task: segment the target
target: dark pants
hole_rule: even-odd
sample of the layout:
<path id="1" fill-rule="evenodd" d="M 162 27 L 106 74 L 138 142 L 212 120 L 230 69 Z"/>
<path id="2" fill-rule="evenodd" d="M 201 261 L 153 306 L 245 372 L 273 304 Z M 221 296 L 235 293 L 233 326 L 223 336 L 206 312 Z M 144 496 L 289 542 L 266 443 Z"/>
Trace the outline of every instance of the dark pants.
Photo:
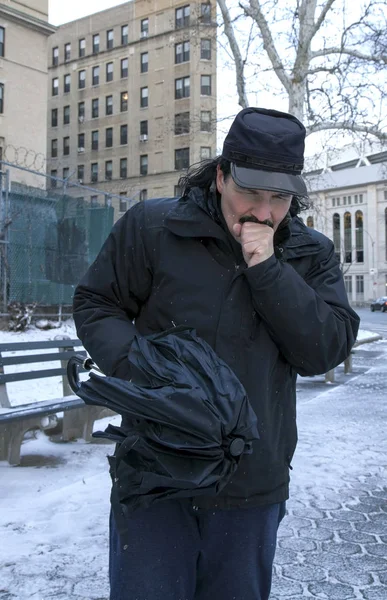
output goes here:
<path id="1" fill-rule="evenodd" d="M 246 508 L 226 510 L 194 510 L 189 500 L 158 502 L 149 508 L 136 511 L 130 516 L 128 524 L 129 533 L 121 542 L 112 514 L 110 522 L 110 570 L 111 600 L 265 600 L 269 599 L 278 525 L 285 514 L 285 502 L 258 508 Z"/>

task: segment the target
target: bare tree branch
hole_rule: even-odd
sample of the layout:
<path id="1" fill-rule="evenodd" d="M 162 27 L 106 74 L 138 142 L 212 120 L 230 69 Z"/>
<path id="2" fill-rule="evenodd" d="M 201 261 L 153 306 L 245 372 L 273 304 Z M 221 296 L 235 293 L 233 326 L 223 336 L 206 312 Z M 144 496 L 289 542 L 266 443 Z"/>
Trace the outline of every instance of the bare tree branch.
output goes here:
<path id="1" fill-rule="evenodd" d="M 313 38 L 320 29 L 329 11 L 332 7 L 334 3 L 337 0 L 327 0 L 327 1 L 322 10 L 321 13 L 314 26 L 307 41 L 309 46 Z M 304 0 L 307 4 L 310 0 Z"/>
<path id="2" fill-rule="evenodd" d="M 285 89 L 289 94 L 291 87 L 291 81 L 285 70 L 285 68 L 276 49 L 269 25 L 263 13 L 259 0 L 250 0 L 250 6 L 240 4 L 241 8 L 245 11 L 245 14 L 253 18 L 256 22 L 261 32 L 264 47 L 273 66 L 273 68 Z"/>
<path id="3" fill-rule="evenodd" d="M 364 126 L 349 122 L 332 122 L 327 121 L 315 124 L 307 128 L 307 136 L 317 132 L 329 130 L 347 130 L 360 133 L 364 133 L 371 134 L 375 136 L 380 140 L 386 142 L 387 140 L 387 134 L 380 131 L 377 127 L 373 126 Z"/>
<path id="4" fill-rule="evenodd" d="M 218 4 L 221 10 L 223 19 L 225 33 L 227 37 L 235 62 L 236 76 L 236 82 L 238 97 L 238 102 L 241 107 L 244 108 L 248 107 L 248 102 L 244 74 L 244 66 L 245 64 L 242 58 L 238 43 L 236 39 L 231 21 L 230 14 L 225 0 L 218 0 Z"/>
<path id="5" fill-rule="evenodd" d="M 381 62 L 387 65 L 387 54 L 376 55 L 374 56 L 370 54 L 365 54 L 353 49 L 336 47 L 332 47 L 310 52 L 312 53 L 310 55 L 311 60 L 319 57 L 323 57 L 336 54 L 341 55 L 347 55 L 364 60 L 370 62 Z"/>

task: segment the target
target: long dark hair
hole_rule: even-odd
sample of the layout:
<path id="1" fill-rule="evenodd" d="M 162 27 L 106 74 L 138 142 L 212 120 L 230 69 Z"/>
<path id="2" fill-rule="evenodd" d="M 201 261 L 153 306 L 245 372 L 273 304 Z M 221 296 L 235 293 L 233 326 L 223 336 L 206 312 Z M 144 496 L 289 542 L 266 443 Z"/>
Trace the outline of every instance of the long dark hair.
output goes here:
<path id="1" fill-rule="evenodd" d="M 180 177 L 178 183 L 182 195 L 186 195 L 191 188 L 198 187 L 209 192 L 212 185 L 215 184 L 217 167 L 219 165 L 224 175 L 224 179 L 227 180 L 231 173 L 231 165 L 229 161 L 221 156 L 211 159 L 207 159 L 191 165 L 186 174 Z M 297 196 L 293 196 L 289 213 L 293 216 L 298 215 L 301 211 L 306 210 L 310 207 L 310 202 L 308 197 Z"/>

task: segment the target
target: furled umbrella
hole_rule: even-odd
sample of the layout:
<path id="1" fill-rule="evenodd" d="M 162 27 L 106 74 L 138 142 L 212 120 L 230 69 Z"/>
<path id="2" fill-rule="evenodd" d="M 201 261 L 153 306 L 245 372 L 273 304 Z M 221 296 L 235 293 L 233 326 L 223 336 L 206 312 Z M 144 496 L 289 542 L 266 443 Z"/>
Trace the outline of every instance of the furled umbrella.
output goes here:
<path id="1" fill-rule="evenodd" d="M 109 425 L 104 432 L 95 432 L 94 437 L 105 437 L 118 442 L 114 456 L 109 457 L 110 469 L 113 483 L 112 498 L 128 510 L 149 506 L 154 502 L 163 499 L 217 494 L 229 482 L 243 455 L 252 452 L 252 441 L 258 439 L 257 420 L 244 388 L 229 366 L 218 357 L 212 348 L 191 329 L 177 328 L 147 337 L 135 336 L 128 357 L 131 381 L 99 375 L 91 371 L 89 380 L 78 384 L 73 360 L 69 362 L 69 380 L 75 392 L 88 404 L 107 407 L 124 416 L 121 427 Z M 93 367 L 89 359 L 87 368 Z"/>

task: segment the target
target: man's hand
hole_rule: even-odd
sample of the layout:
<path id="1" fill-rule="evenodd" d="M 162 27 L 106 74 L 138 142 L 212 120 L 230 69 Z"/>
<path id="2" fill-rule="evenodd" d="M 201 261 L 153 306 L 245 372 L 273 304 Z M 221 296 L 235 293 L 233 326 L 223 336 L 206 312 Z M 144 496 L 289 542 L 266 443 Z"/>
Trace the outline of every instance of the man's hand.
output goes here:
<path id="1" fill-rule="evenodd" d="M 273 245 L 274 232 L 273 228 L 265 224 L 249 222 L 246 222 L 242 224 L 238 223 L 233 225 L 233 232 L 236 237 L 240 239 L 244 259 L 248 267 L 254 266 L 263 262 L 269 258 L 274 254 L 274 243 Z"/>

